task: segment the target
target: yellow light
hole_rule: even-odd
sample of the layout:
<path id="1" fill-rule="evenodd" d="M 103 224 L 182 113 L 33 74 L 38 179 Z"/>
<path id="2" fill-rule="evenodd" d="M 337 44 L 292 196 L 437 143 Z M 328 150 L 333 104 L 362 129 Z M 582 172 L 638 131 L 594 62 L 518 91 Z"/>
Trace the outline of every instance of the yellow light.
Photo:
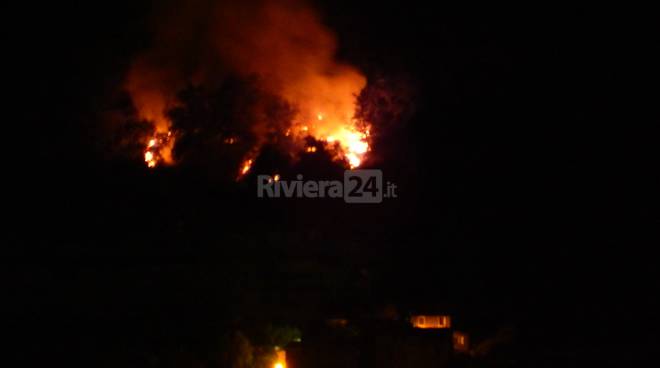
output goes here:
<path id="1" fill-rule="evenodd" d="M 144 157 L 146 162 L 148 162 L 153 161 L 154 157 L 154 154 L 150 151 L 146 151 Z"/>
<path id="2" fill-rule="evenodd" d="M 243 175 L 247 173 L 250 169 L 252 164 L 252 160 L 247 160 L 243 165 L 243 166 L 241 170 L 241 174 Z"/>
<path id="3" fill-rule="evenodd" d="M 319 113 L 317 116 L 318 120 L 323 120 L 323 115 Z"/>
<path id="4" fill-rule="evenodd" d="M 150 139 L 148 143 L 148 148 L 150 148 L 156 145 L 156 139 Z"/>
<path id="5" fill-rule="evenodd" d="M 450 317 L 445 315 L 420 315 L 416 316 L 413 316 L 411 320 L 413 327 L 417 328 L 428 329 L 445 329 L 450 328 L 451 324 L 450 321 Z"/>
<path id="6" fill-rule="evenodd" d="M 360 158 L 354 153 L 351 152 L 351 153 L 346 154 L 346 158 L 348 159 L 349 165 L 351 169 L 355 168 L 360 166 L 361 162 Z"/>
<path id="7" fill-rule="evenodd" d="M 276 345 L 275 350 L 276 356 L 274 360 L 275 360 L 274 368 L 286 368 L 287 364 L 286 363 L 286 352 L 278 347 Z"/>

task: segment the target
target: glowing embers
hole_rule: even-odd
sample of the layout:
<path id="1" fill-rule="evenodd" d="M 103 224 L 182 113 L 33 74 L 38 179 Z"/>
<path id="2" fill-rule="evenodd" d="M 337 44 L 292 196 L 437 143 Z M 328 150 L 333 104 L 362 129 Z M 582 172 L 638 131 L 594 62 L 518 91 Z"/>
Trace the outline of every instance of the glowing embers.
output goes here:
<path id="1" fill-rule="evenodd" d="M 253 163 L 253 159 L 248 159 L 244 160 L 240 167 L 239 174 L 239 178 L 243 177 L 245 175 L 251 170 Z"/>
<path id="2" fill-rule="evenodd" d="M 278 174 L 273 175 L 269 180 L 269 183 L 276 182 L 278 182 L 280 179 L 280 175 Z"/>
<path id="3" fill-rule="evenodd" d="M 445 315 L 416 315 L 411 317 L 411 322 L 414 328 L 425 329 L 447 329 L 451 327 L 450 317 Z"/>
<path id="4" fill-rule="evenodd" d="M 168 164 L 172 163 L 172 149 L 174 142 L 174 137 L 171 131 L 163 133 L 155 133 L 148 141 L 144 153 L 144 161 L 148 168 L 154 168 L 161 164 Z"/>

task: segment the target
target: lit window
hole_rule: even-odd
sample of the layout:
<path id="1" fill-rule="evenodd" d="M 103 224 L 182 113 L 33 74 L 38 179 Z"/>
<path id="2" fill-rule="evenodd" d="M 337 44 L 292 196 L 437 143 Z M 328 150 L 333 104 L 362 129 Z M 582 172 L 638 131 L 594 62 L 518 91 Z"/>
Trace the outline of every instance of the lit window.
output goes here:
<path id="1" fill-rule="evenodd" d="M 449 316 L 435 315 L 422 315 L 418 316 L 412 316 L 411 320 L 413 327 L 418 328 L 443 329 L 450 328 L 451 321 Z"/>
<path id="2" fill-rule="evenodd" d="M 460 352 L 467 352 L 469 351 L 468 340 L 467 334 L 458 331 L 454 331 L 453 336 L 453 347 L 455 351 Z"/>

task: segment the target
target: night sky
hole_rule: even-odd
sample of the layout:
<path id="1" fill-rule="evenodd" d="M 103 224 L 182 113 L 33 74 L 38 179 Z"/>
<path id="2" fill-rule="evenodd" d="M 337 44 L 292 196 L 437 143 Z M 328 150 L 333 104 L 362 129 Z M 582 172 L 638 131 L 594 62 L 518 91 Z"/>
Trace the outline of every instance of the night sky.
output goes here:
<path id="1" fill-rule="evenodd" d="M 213 171 L 214 162 L 147 170 L 141 162 L 113 155 L 99 117 L 122 103 L 116 94 L 133 57 L 151 44 L 148 20 L 154 4 L 143 0 L 40 5 L 7 11 L 6 17 L 19 19 L 9 42 L 10 80 L 17 82 L 6 123 L 20 126 L 21 133 L 4 136 L 19 146 L 4 160 L 17 168 L 18 190 L 9 192 L 10 240 L 3 242 L 6 276 L 5 300 L 17 357 L 26 364 L 141 365 L 141 352 L 173 349 L 204 350 L 220 332 L 249 321 L 304 324 L 333 315 L 365 316 L 393 304 L 401 311 L 446 309 L 476 339 L 485 339 L 503 330 L 514 331 L 510 366 L 575 366 L 589 364 L 629 365 L 649 358 L 656 348 L 657 264 L 654 250 L 659 238 L 657 115 L 642 112 L 651 99 L 636 83 L 654 85 L 644 68 L 652 63 L 652 24 L 628 11 L 582 6 L 433 6 L 418 1 L 389 5 L 381 2 L 315 1 L 323 22 L 337 34 L 340 58 L 360 68 L 370 81 L 384 77 L 408 90 L 411 116 L 385 131 L 373 147 L 385 179 L 399 184 L 399 197 L 377 205 L 349 205 L 333 200 L 263 200 L 255 197 L 255 177 L 236 183 Z M 288 169 L 314 177 L 334 175 L 342 169 L 330 161 L 310 159 Z M 276 153 L 265 153 L 263 168 L 279 159 Z"/>

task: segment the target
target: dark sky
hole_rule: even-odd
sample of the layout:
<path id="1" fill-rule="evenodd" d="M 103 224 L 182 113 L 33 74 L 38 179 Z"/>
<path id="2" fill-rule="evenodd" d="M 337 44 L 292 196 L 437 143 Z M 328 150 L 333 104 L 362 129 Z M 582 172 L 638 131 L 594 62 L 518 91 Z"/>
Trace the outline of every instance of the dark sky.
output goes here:
<path id="1" fill-rule="evenodd" d="M 110 325 L 148 303 L 166 302 L 168 293 L 192 295 L 192 308 L 224 303 L 217 295 L 206 305 L 201 295 L 221 284 L 215 278 L 236 267 L 246 274 L 288 282 L 288 265 L 303 259 L 339 279 L 341 297 L 320 296 L 327 310 L 361 309 L 390 302 L 411 308 L 450 304 L 467 326 L 485 334 L 502 326 L 515 326 L 527 340 L 526 350 L 552 358 L 564 355 L 593 357 L 584 351 L 613 351 L 621 359 L 634 349 L 646 350 L 655 338 L 654 319 L 657 272 L 652 250 L 658 243 L 658 178 L 657 113 L 645 117 L 641 107 L 651 100 L 633 85 L 651 78 L 641 70 L 648 64 L 650 24 L 627 11 L 581 6 L 562 7 L 438 6 L 412 2 L 390 5 L 379 2 L 328 1 L 318 3 L 323 19 L 338 34 L 341 57 L 361 68 L 369 76 L 392 76 L 406 80 L 415 90 L 415 115 L 391 132 L 381 153 L 384 176 L 400 184 L 400 198 L 379 206 L 357 208 L 327 201 L 258 202 L 249 183 L 228 185 L 207 172 L 185 167 L 150 173 L 134 163 L 106 156 L 97 138 L 96 117 L 124 75 L 132 56 L 150 44 L 146 21 L 151 6 L 144 0 L 41 5 L 11 13 L 22 20 L 14 29 L 9 73 L 19 86 L 10 93 L 19 100 L 17 120 L 30 138 L 30 154 L 15 152 L 25 183 L 21 184 L 18 235 L 6 244 L 19 324 L 29 321 L 31 327 L 58 326 L 70 317 L 81 332 L 86 318 Z M 363 271 L 369 284 L 367 297 L 347 306 L 352 284 L 364 281 Z M 139 282 L 156 284 L 153 300 L 139 295 Z M 106 301 L 117 314 L 101 312 Z M 265 292 L 264 283 L 255 282 L 257 293 Z M 39 323 L 30 317 L 30 311 L 40 316 Z M 201 291 L 187 290 L 194 283 Z"/>

